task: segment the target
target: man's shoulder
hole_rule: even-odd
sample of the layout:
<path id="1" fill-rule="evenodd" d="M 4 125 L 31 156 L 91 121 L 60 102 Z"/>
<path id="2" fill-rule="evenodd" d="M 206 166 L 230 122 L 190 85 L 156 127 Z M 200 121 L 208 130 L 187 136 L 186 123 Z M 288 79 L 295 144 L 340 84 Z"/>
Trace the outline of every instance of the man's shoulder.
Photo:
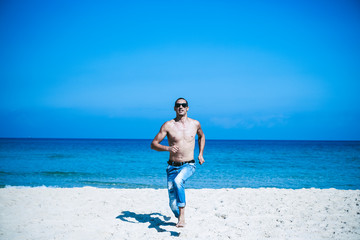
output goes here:
<path id="1" fill-rule="evenodd" d="M 191 120 L 191 121 L 199 123 L 199 121 L 191 118 L 188 119 Z"/>
<path id="2" fill-rule="evenodd" d="M 171 126 L 176 122 L 174 121 L 176 120 L 172 119 L 168 121 L 166 121 L 163 125 L 163 127 L 167 127 Z"/>
<path id="3" fill-rule="evenodd" d="M 189 122 L 190 120 L 192 124 L 193 122 L 193 124 L 198 126 L 199 124 L 200 126 L 200 122 L 199 121 L 194 119 L 188 118 L 189 120 Z"/>
<path id="4" fill-rule="evenodd" d="M 165 124 L 174 124 L 175 123 L 175 119 L 173 119 L 166 121 Z"/>

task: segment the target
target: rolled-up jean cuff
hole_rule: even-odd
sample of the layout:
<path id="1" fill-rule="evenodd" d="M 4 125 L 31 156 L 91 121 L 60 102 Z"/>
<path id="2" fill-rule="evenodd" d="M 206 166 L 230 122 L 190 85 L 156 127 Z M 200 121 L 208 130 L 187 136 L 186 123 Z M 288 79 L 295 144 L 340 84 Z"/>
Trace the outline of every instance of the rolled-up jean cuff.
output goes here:
<path id="1" fill-rule="evenodd" d="M 186 203 L 178 203 L 177 206 L 180 207 L 185 207 L 186 205 Z"/>

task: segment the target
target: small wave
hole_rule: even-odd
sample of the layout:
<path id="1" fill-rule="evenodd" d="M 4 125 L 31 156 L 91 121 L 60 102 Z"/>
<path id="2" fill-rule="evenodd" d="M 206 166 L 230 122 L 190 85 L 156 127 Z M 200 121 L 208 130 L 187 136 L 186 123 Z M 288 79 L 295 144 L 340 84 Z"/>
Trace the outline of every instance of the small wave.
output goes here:
<path id="1" fill-rule="evenodd" d="M 62 188 L 59 186 L 54 186 L 38 185 L 33 185 L 35 186 L 29 185 L 30 186 L 22 185 L 4 185 L 4 188 L 11 189 L 27 189 L 38 188 L 42 189 L 53 188 Z M 1 184 L 0 186 L 2 186 Z"/>
<path id="2" fill-rule="evenodd" d="M 14 175 L 14 173 L 2 171 L 0 171 L 0 176 L 13 175 Z"/>
<path id="3" fill-rule="evenodd" d="M 124 188 L 160 188 L 163 186 L 160 186 L 152 184 L 147 184 L 133 183 L 117 182 L 113 182 L 95 181 L 80 181 L 81 184 L 83 184 L 91 186 L 96 186 L 101 187 L 101 186 L 105 187 Z"/>
<path id="4" fill-rule="evenodd" d="M 63 177 L 80 176 L 87 176 L 91 175 L 90 173 L 76 172 L 70 172 L 54 171 L 43 171 L 45 172 L 41 172 L 38 174 L 49 176 Z"/>
<path id="5" fill-rule="evenodd" d="M 73 157 L 71 155 L 63 154 L 52 154 L 47 156 L 49 157 L 47 158 L 54 159 L 60 159 L 69 158 Z"/>
<path id="6" fill-rule="evenodd" d="M 59 177 L 63 177 L 82 176 L 89 176 L 93 175 L 91 173 L 77 172 L 70 172 L 56 171 L 52 171 L 34 172 L 10 172 L 0 171 L 0 176 L 15 175 L 22 176 L 37 175 L 50 176 Z"/>

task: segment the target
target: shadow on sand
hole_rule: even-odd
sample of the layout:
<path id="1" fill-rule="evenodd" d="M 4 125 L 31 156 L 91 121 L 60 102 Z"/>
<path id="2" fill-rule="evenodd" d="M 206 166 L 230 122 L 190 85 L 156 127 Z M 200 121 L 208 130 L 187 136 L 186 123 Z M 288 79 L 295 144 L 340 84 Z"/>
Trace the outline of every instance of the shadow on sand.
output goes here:
<path id="1" fill-rule="evenodd" d="M 117 216 L 116 218 L 126 222 L 135 223 L 149 223 L 148 229 L 149 228 L 153 228 L 157 230 L 157 232 L 170 232 L 171 236 L 176 236 L 177 238 L 180 234 L 180 233 L 173 231 L 168 231 L 160 227 L 163 226 L 176 226 L 176 224 L 171 222 L 165 222 L 171 219 L 170 218 L 159 213 L 142 214 L 138 214 L 133 212 L 127 211 L 123 211 L 121 215 Z M 165 221 L 162 220 L 158 217 L 162 217 Z"/>

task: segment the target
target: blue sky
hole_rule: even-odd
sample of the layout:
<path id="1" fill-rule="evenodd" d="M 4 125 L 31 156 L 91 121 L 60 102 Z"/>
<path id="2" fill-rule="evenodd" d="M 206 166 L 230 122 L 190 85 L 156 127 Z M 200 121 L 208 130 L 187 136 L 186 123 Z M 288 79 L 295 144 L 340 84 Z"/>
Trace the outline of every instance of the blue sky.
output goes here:
<path id="1" fill-rule="evenodd" d="M 186 97 L 190 105 L 189 116 L 200 121 L 207 138 L 212 139 L 283 139 L 306 140 L 360 140 L 360 128 L 360 5 L 357 1 L 126 1 L 15 1 L 3 0 L 0 4 L 0 82 L 0 137 L 119 138 L 153 138 L 163 123 L 174 117 L 173 104 L 177 97 Z"/>

